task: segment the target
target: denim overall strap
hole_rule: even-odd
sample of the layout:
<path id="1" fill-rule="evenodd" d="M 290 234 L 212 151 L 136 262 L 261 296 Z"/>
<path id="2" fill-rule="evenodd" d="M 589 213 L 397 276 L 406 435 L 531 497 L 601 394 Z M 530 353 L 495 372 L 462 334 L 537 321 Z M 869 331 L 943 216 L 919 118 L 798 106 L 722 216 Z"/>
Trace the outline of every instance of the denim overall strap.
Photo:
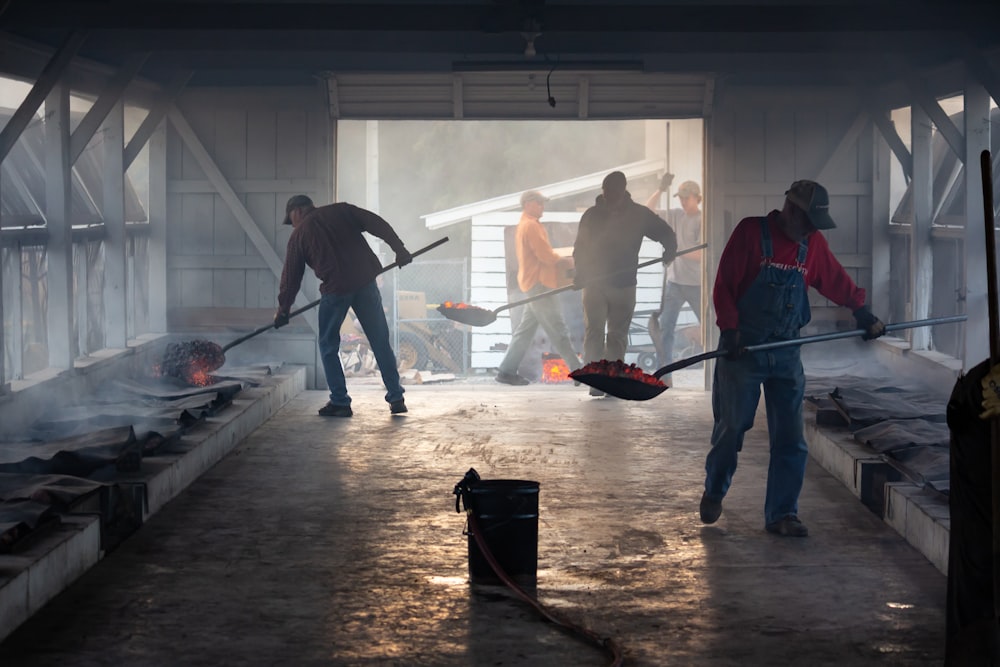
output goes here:
<path id="1" fill-rule="evenodd" d="M 805 280 L 805 261 L 808 250 L 808 238 L 799 244 L 795 266 L 777 264 L 773 262 L 773 244 L 767 218 L 761 218 L 761 241 L 762 255 L 759 273 L 747 291 L 738 302 L 739 326 L 745 344 L 761 343 L 771 340 L 784 340 L 798 337 L 799 330 L 811 317 Z"/>

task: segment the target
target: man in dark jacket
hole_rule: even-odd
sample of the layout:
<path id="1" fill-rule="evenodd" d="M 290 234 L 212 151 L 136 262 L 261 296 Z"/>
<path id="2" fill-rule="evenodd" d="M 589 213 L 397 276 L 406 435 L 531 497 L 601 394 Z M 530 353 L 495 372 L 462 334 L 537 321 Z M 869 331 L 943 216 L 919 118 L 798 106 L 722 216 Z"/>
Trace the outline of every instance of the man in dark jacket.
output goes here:
<path id="1" fill-rule="evenodd" d="M 294 226 L 288 243 L 278 296 L 278 309 L 274 319 L 276 329 L 288 323 L 290 311 L 300 287 L 306 265 L 311 267 L 320 281 L 319 330 L 319 348 L 330 393 L 329 402 L 318 411 L 321 416 L 350 417 L 353 413 L 339 354 L 341 327 L 349 309 L 353 309 L 372 349 L 387 391 L 385 398 L 393 415 L 407 412 L 395 355 L 390 345 L 389 332 L 380 294 L 375 279 L 383 268 L 362 233 L 367 232 L 385 241 L 396 254 L 396 263 L 401 267 L 411 262 L 412 257 L 389 223 L 373 212 L 345 203 L 336 203 L 317 208 L 307 195 L 295 195 L 288 200 L 283 224 Z"/>
<path id="2" fill-rule="evenodd" d="M 643 205 L 633 202 L 626 188 L 626 177 L 621 171 L 608 173 L 602 184 L 602 195 L 597 196 L 596 203 L 583 214 L 573 252 L 575 267 L 575 284 L 583 288 L 584 332 L 584 356 L 587 363 L 600 360 L 624 360 L 628 339 L 628 332 L 635 309 L 638 256 L 643 238 L 647 237 L 663 245 L 663 263 L 668 264 L 676 257 L 677 245 L 675 233 L 665 221 Z M 591 396 L 604 396 L 600 389 L 590 388 Z"/>

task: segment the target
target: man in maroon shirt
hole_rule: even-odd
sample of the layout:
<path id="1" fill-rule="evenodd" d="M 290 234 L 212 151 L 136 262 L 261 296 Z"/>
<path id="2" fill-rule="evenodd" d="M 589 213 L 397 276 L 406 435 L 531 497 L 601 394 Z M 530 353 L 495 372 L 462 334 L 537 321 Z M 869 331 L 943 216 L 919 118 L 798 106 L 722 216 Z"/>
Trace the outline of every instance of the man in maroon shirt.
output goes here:
<path id="1" fill-rule="evenodd" d="M 812 181 L 801 180 L 790 185 L 783 209 L 761 217 L 744 218 L 735 228 L 721 256 L 713 294 L 718 324 L 721 332 L 719 349 L 729 352 L 716 363 L 713 385 L 713 411 L 715 420 L 706 467 L 705 489 L 700 504 L 701 521 L 712 524 L 721 516 L 723 499 L 730 487 L 746 431 L 752 427 L 763 384 L 770 442 L 770 455 L 764 512 L 766 530 L 779 535 L 803 537 L 809 533 L 798 517 L 798 499 L 803 482 L 808 453 L 803 431 L 804 374 L 798 345 L 750 354 L 744 349 L 750 345 L 798 338 L 800 328 L 810 321 L 808 287 L 813 287 L 836 304 L 850 308 L 867 341 L 884 334 L 884 325 L 865 305 L 865 290 L 858 288 L 832 253 L 823 235 L 817 231 L 836 227 L 829 213 L 829 195 L 824 187 Z"/>
<path id="2" fill-rule="evenodd" d="M 278 297 L 278 309 L 274 319 L 276 329 L 288 323 L 290 311 L 300 288 L 306 265 L 311 267 L 320 281 L 319 330 L 319 347 L 330 394 L 328 403 L 318 411 L 321 416 L 350 417 L 353 413 L 339 354 L 340 330 L 349 309 L 353 309 L 372 349 L 387 391 L 385 398 L 393 415 L 407 412 L 395 356 L 390 344 L 389 333 L 381 298 L 375 279 L 383 268 L 362 233 L 367 232 L 385 241 L 396 254 L 396 263 L 401 267 L 411 262 L 412 257 L 389 223 L 374 213 L 347 203 L 336 203 L 316 208 L 307 195 L 296 195 L 287 200 L 284 224 L 294 226 L 288 241 Z"/>

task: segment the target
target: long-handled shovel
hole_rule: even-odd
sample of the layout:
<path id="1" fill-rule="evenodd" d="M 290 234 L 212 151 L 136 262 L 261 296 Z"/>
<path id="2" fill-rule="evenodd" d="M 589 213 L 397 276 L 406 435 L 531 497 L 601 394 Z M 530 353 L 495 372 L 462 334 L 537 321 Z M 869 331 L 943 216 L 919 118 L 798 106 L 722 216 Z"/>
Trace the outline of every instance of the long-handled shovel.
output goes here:
<path id="1" fill-rule="evenodd" d="M 195 373 L 210 373 L 225 364 L 225 352 L 234 347 L 275 327 L 272 322 L 238 338 L 222 347 L 209 341 L 197 340 L 168 345 L 161 369 L 163 374 L 186 379 Z M 411 253 L 413 258 L 437 247 L 448 241 L 449 237 L 444 237 Z M 319 305 L 321 298 L 289 313 L 289 320 Z M 379 275 L 396 267 L 398 263 L 394 262 L 382 268 Z"/>
<path id="2" fill-rule="evenodd" d="M 985 232 L 990 358 L 990 368 L 995 367 L 1000 361 L 1000 299 L 998 295 L 995 228 L 993 193 L 992 160 L 989 149 L 981 152 L 981 172 L 983 196 Z M 992 481 L 991 488 L 992 544 L 993 565 L 992 569 L 994 614 L 1000 619 L 1000 420 L 995 418 L 990 421 L 990 446 Z"/>
<path id="3" fill-rule="evenodd" d="M 581 288 L 572 284 L 562 287 L 553 289 L 527 298 L 502 305 L 492 310 L 466 304 L 454 304 L 447 302 L 438 306 L 437 310 L 448 319 L 472 326 L 485 326 L 491 324 L 496 320 L 499 313 L 531 302 L 550 297 L 563 292 Z M 707 247 L 707 243 L 678 251 L 677 256 Z M 661 262 L 661 259 L 654 259 L 638 264 L 635 269 L 644 268 Z"/>
<path id="4" fill-rule="evenodd" d="M 590 364 L 569 374 L 573 379 L 603 391 L 608 394 L 628 400 L 650 400 L 669 388 L 658 379 L 670 373 L 706 360 L 722 357 L 727 354 L 727 350 L 714 350 L 673 362 L 648 375 L 635 368 L 625 367 L 619 362 L 602 362 L 608 366 L 604 373 L 596 369 L 596 365 Z M 757 352 L 866 335 L 866 329 L 857 329 L 747 346 L 746 352 Z M 966 314 L 885 325 L 886 332 L 913 328 L 966 321 Z"/>

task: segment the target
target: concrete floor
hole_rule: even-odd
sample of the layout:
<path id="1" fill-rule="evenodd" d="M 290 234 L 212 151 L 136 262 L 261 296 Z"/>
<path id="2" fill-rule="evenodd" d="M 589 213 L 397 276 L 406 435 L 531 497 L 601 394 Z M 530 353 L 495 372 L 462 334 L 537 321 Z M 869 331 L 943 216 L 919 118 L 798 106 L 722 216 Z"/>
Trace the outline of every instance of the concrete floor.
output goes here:
<path id="1" fill-rule="evenodd" d="M 943 657 L 945 577 L 816 463 L 810 462 L 800 511 L 812 534 L 807 539 L 779 538 L 763 531 L 762 511 L 767 452 L 763 412 L 747 440 L 738 474 L 718 525 L 703 526 L 696 516 L 711 420 L 710 393 L 678 387 L 647 403 L 589 398 L 584 387 L 541 385 L 511 388 L 488 380 L 410 387 L 406 416 L 390 417 L 380 385 L 353 379 L 354 418 L 341 420 L 317 417 L 325 392 L 304 391 L 60 596 L 0 644 L 0 665 L 606 665 L 609 657 L 594 646 L 555 627 L 502 587 L 469 586 L 464 514 L 456 514 L 453 487 L 472 466 L 486 479 L 526 479 L 540 482 L 538 599 L 550 609 L 624 646 L 627 665 L 939 665 Z"/>

